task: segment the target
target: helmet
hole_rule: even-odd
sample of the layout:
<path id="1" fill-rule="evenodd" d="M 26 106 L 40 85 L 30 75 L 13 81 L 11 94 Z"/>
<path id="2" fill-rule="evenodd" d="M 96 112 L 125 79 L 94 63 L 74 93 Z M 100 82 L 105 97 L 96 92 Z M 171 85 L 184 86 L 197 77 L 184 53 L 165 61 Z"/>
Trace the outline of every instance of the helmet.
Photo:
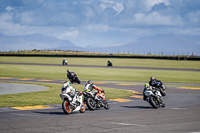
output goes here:
<path id="1" fill-rule="evenodd" d="M 155 79 L 154 77 L 150 77 L 150 81 L 151 81 Z"/>
<path id="2" fill-rule="evenodd" d="M 87 84 L 88 83 L 89 84 L 93 84 L 93 81 L 92 80 L 88 80 Z"/>
<path id="3" fill-rule="evenodd" d="M 65 81 L 63 85 L 63 89 L 64 88 L 70 85 L 70 82 L 69 81 Z"/>
<path id="4" fill-rule="evenodd" d="M 145 83 L 144 86 L 145 87 L 151 86 L 148 84 L 150 83 Z"/>
<path id="5" fill-rule="evenodd" d="M 70 72 L 70 69 L 67 69 L 67 72 Z"/>

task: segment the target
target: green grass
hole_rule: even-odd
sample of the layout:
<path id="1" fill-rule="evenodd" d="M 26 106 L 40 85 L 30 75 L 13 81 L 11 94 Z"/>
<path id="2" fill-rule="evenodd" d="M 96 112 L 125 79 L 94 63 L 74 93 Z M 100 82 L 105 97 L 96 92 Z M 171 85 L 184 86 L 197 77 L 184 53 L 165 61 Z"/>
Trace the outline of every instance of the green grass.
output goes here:
<path id="1" fill-rule="evenodd" d="M 61 104 L 62 102 L 62 101 L 59 95 L 61 91 L 62 85 L 63 84 L 55 84 L 37 83 L 30 83 L 28 84 L 33 84 L 46 86 L 50 88 L 49 89 L 45 91 L 32 92 L 28 93 L 10 94 L 0 95 L 1 102 L 0 103 L 0 107 L 14 107 L 21 106 L 19 107 L 25 106 L 44 105 Z M 119 98 L 131 96 L 132 94 L 131 92 L 123 90 L 117 90 L 112 88 L 100 87 L 100 88 L 105 90 L 107 99 Z M 72 86 L 80 91 L 83 91 L 84 85 L 72 85 Z"/>
<path id="2" fill-rule="evenodd" d="M 72 65 L 93 65 L 106 66 L 108 60 L 111 60 L 114 66 L 119 66 L 138 67 L 153 67 L 172 68 L 183 68 L 200 69 L 200 61 L 191 61 L 187 60 L 187 61 L 168 60 L 150 59 L 137 59 L 119 58 L 68 58 L 66 55 L 66 59 L 67 59 L 69 64 Z M 64 58 L 54 57 L 13 57 L 9 57 L 3 56 L 1 57 L 0 58 L 0 62 L 4 62 L 23 63 L 33 63 L 52 64 L 61 64 L 63 59 Z"/>
<path id="3" fill-rule="evenodd" d="M 26 65 L 7 65 L 1 64 L 0 67 L 0 77 L 8 77 L 25 78 L 44 79 L 63 80 L 67 80 L 66 75 L 66 71 L 68 68 L 77 73 L 79 78 L 82 80 L 98 80 L 119 81 L 143 81 L 147 82 L 151 76 L 154 76 L 164 82 L 186 83 L 200 83 L 199 76 L 200 78 L 200 72 L 190 71 L 180 71 L 158 70 L 152 70 L 130 69 L 108 68 L 104 68 L 82 67 L 77 67 L 55 66 L 48 66 Z"/>
<path id="4" fill-rule="evenodd" d="M 70 69 L 78 74 L 78 77 L 82 80 L 89 80 L 120 81 L 139 81 L 148 82 L 150 77 L 154 76 L 164 82 L 187 83 L 200 83 L 200 72 L 188 71 L 180 71 L 158 70 L 150 70 L 132 69 L 106 68 L 80 67 L 58 66 L 50 66 L 28 65 L 18 65 L 0 64 L 0 77 L 26 78 L 41 79 L 63 80 L 67 80 L 66 75 L 66 70 Z M 62 84 L 56 84 L 34 83 L 29 84 L 34 84 L 43 85 L 49 87 L 49 90 L 44 91 L 27 93 L 13 94 L 0 95 L 0 107 L 28 106 L 37 105 L 61 104 L 62 100 L 59 96 Z M 169 60 L 147 59 L 119 59 L 113 58 L 109 60 L 111 60 L 115 66 L 155 67 L 180 68 L 185 68 L 200 69 L 200 61 L 181 61 Z M 55 64 L 61 64 L 63 59 L 64 58 L 52 57 L 0 57 L 0 62 L 26 63 L 32 63 Z M 107 62 L 108 58 L 66 58 L 70 64 L 75 65 L 96 65 L 105 66 Z M 106 98 L 109 99 L 128 97 L 132 93 L 124 90 L 118 90 L 111 88 L 106 88 L 99 86 L 106 91 Z M 78 90 L 82 91 L 84 86 L 82 85 L 72 85 Z"/>

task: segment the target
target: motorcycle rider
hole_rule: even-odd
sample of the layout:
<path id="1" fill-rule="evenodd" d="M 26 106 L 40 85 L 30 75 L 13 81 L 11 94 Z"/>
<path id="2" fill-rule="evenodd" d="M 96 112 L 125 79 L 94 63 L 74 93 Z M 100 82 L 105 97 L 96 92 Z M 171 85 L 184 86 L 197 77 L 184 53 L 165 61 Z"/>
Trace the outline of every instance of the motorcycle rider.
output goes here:
<path id="1" fill-rule="evenodd" d="M 70 82 L 69 81 L 65 81 L 63 85 L 62 90 L 65 89 L 66 89 L 66 93 L 70 96 L 71 99 L 69 99 L 70 105 L 75 105 L 76 103 L 77 97 L 77 93 L 79 93 L 79 91 L 78 91 L 71 86 L 70 87 Z"/>
<path id="2" fill-rule="evenodd" d="M 94 89 L 100 92 L 103 91 L 99 88 L 95 86 L 97 85 L 94 85 L 92 80 L 88 80 L 88 81 L 85 86 L 84 89 L 84 91 L 92 91 Z"/>
<path id="3" fill-rule="evenodd" d="M 147 90 L 151 89 L 152 91 L 152 87 L 148 84 L 150 83 L 146 83 L 144 84 L 143 95 L 143 100 L 146 101 L 147 97 L 148 96 L 145 96 L 144 92 Z"/>
<path id="4" fill-rule="evenodd" d="M 112 66 L 112 62 L 109 60 L 108 59 L 107 66 Z"/>
<path id="5" fill-rule="evenodd" d="M 155 77 L 150 77 L 149 85 L 155 87 L 159 84 L 162 83 L 160 80 L 155 79 Z"/>
<path id="6" fill-rule="evenodd" d="M 75 74 L 75 73 L 70 71 L 70 69 L 67 69 L 67 77 L 73 85 L 73 78 Z"/>
<path id="7" fill-rule="evenodd" d="M 65 57 L 63 60 L 63 64 L 62 62 L 63 65 L 67 65 L 67 61 Z"/>

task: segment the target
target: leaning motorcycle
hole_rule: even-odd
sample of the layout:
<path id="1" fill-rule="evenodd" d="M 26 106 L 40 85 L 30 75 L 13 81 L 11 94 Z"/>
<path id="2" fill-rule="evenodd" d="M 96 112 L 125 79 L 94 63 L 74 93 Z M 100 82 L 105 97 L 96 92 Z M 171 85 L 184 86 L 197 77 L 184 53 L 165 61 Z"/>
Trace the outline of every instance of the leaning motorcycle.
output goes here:
<path id="1" fill-rule="evenodd" d="M 65 114 L 69 114 L 73 111 L 80 111 L 80 113 L 84 113 L 85 111 L 85 105 L 82 98 L 83 97 L 82 92 L 76 92 L 76 94 L 72 94 L 71 92 L 66 93 L 66 88 L 62 88 L 60 96 L 63 101 L 62 104 L 62 108 Z M 77 98 L 76 104 L 74 105 L 70 105 L 70 104 L 69 100 L 70 102 L 74 96 L 75 97 Z"/>
<path id="2" fill-rule="evenodd" d="M 104 107 L 105 109 L 109 109 L 110 107 L 108 100 L 105 99 L 105 93 L 103 89 L 101 92 L 95 91 L 84 91 L 83 93 L 84 97 L 84 101 L 89 109 L 91 110 L 95 110 L 97 108 Z"/>
<path id="3" fill-rule="evenodd" d="M 149 103 L 152 107 L 156 109 L 161 107 L 165 107 L 165 103 L 164 102 L 161 94 L 158 88 L 154 87 L 152 89 L 148 88 L 148 89 L 144 91 L 144 95 L 148 98 L 146 98 L 147 103 L 148 101 Z"/>
<path id="4" fill-rule="evenodd" d="M 76 83 L 80 84 L 81 82 L 76 73 L 72 72 L 71 73 L 71 77 L 67 76 L 71 83 L 74 84 L 72 83 Z"/>
<path id="5" fill-rule="evenodd" d="M 156 86 L 159 90 L 162 96 L 166 96 L 166 88 L 163 83 L 164 82 L 158 82 L 157 81 Z"/>

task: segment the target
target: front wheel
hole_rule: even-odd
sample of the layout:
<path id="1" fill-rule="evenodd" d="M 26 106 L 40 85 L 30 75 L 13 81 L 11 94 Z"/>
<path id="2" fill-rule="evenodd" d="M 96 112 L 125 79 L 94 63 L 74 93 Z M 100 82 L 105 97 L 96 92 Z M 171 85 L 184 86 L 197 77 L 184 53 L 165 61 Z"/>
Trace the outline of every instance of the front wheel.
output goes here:
<path id="1" fill-rule="evenodd" d="M 96 108 L 96 104 L 94 100 L 94 99 L 89 97 L 89 98 L 86 99 L 86 103 L 88 108 L 91 110 L 95 110 Z"/>
<path id="2" fill-rule="evenodd" d="M 70 114 L 71 112 L 71 108 L 69 102 L 66 100 L 64 100 L 62 104 L 62 108 L 65 114 Z"/>
<path id="3" fill-rule="evenodd" d="M 107 100 L 106 101 L 104 108 L 107 110 L 110 109 L 110 106 Z"/>
<path id="4" fill-rule="evenodd" d="M 152 107 L 156 109 L 160 107 L 160 103 L 159 102 L 156 98 L 157 97 L 150 96 L 149 98 L 149 102 Z"/>
<path id="5" fill-rule="evenodd" d="M 80 113 L 84 113 L 85 111 L 85 104 L 83 102 L 80 106 L 80 111 L 79 109 Z"/>

